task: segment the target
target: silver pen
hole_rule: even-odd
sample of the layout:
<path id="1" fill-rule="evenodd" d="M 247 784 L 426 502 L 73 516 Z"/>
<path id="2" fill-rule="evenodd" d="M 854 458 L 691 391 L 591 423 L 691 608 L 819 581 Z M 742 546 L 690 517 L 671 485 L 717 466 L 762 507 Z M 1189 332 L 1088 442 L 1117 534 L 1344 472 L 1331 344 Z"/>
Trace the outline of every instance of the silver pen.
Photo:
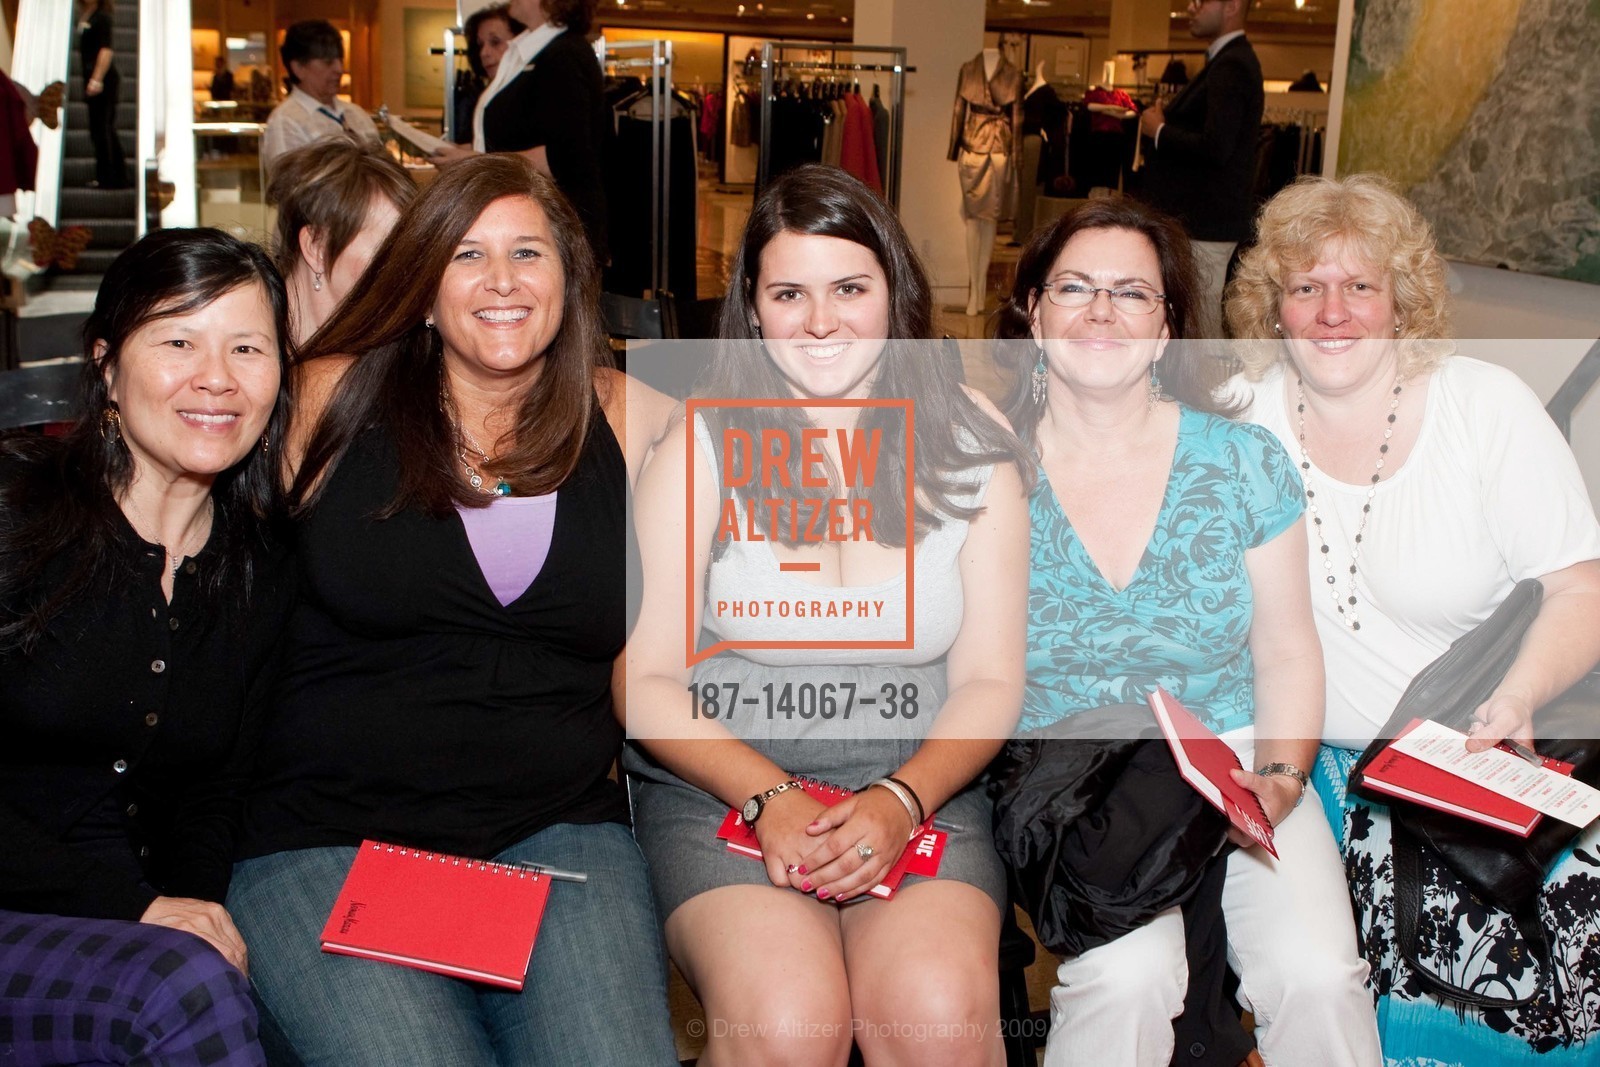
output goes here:
<path id="1" fill-rule="evenodd" d="M 535 873 L 543 875 L 551 879 L 581 883 L 586 883 L 588 878 L 587 873 L 570 871 L 530 862 L 516 862 L 512 866 Z"/>
<path id="2" fill-rule="evenodd" d="M 1544 759 L 1531 749 L 1508 738 L 1501 741 L 1499 746 L 1520 757 L 1534 766 L 1542 768 L 1544 764 Z"/>

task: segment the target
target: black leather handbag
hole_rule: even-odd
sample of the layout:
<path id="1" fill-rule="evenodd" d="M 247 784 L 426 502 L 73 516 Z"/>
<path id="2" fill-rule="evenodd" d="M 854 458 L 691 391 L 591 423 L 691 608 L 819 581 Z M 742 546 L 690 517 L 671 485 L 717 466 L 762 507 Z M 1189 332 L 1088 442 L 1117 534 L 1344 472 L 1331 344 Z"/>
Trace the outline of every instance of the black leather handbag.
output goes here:
<path id="1" fill-rule="evenodd" d="M 1549 949 L 1538 913 L 1539 890 L 1551 865 L 1579 833 L 1579 828 L 1552 818 L 1543 818 L 1527 838 L 1364 788 L 1363 770 L 1393 738 L 1415 718 L 1431 719 L 1465 733 L 1477 708 L 1493 693 L 1515 660 L 1525 633 L 1539 612 L 1544 587 L 1535 579 L 1522 580 L 1488 619 L 1458 640 L 1413 679 L 1378 736 L 1363 753 L 1349 776 L 1351 789 L 1364 798 L 1386 804 L 1391 811 L 1397 948 L 1423 983 L 1439 994 L 1464 1003 L 1488 1007 L 1511 1007 L 1531 1000 L 1496 998 L 1449 983 L 1417 963 L 1418 914 L 1422 906 L 1420 875 L 1422 850 L 1436 855 L 1469 893 L 1513 917 L 1533 958 L 1548 972 Z M 1600 678 L 1589 675 L 1537 713 L 1539 732 L 1550 739 L 1536 743 L 1537 752 L 1574 765 L 1574 777 L 1593 785 L 1600 776 Z"/>

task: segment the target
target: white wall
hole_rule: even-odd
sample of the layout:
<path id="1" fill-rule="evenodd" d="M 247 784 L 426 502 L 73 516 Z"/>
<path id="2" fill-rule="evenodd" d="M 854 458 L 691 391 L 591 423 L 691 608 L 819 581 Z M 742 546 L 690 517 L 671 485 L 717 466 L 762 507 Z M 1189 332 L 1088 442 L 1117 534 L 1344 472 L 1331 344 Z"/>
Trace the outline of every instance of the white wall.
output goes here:
<path id="1" fill-rule="evenodd" d="M 1454 334 L 1462 339 L 1462 352 L 1512 368 L 1546 403 L 1600 333 L 1600 286 L 1465 264 L 1452 264 L 1450 283 L 1453 294 Z M 1593 500 L 1600 502 L 1600 387 L 1594 388 L 1576 410 L 1572 423 L 1572 444 Z"/>
<path id="2" fill-rule="evenodd" d="M 907 77 L 899 214 L 914 245 L 930 273 L 940 302 L 964 302 L 967 287 L 963 222 L 960 213 L 960 192 L 955 163 L 946 160 L 952 106 L 960 66 L 979 52 L 983 43 L 984 6 L 971 0 L 856 0 L 854 22 L 856 44 L 893 44 L 908 48 L 908 64 L 918 69 Z"/>

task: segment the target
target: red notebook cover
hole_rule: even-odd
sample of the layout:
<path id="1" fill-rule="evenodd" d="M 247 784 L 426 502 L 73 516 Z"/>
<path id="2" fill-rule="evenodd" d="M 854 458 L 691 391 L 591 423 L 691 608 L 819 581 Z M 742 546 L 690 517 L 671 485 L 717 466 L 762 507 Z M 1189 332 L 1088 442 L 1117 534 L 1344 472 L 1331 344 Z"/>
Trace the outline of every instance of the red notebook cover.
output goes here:
<path id="1" fill-rule="evenodd" d="M 908 873 L 931 877 L 937 875 L 947 838 L 946 831 L 933 829 L 933 819 L 931 815 L 906 846 L 898 862 L 887 871 L 877 885 L 867 891 L 869 895 L 886 900 L 892 898 Z M 760 860 L 763 856 L 755 833 L 736 809 L 730 809 L 718 830 L 716 838 L 725 840 L 728 850 Z M 852 795 L 851 790 L 810 779 L 801 778 L 805 792 L 829 807 Z"/>
<path id="2" fill-rule="evenodd" d="M 1166 739 L 1182 776 L 1204 797 L 1227 816 L 1233 825 L 1257 842 L 1276 858 L 1273 829 L 1256 795 L 1233 781 L 1230 771 L 1242 767 L 1236 753 L 1163 688 L 1158 687 L 1147 699 Z"/>
<path id="3" fill-rule="evenodd" d="M 374 959 L 521 991 L 550 888 L 549 878 L 519 867 L 423 851 L 367 840 L 362 843 L 321 936 L 322 951 Z"/>
<path id="4" fill-rule="evenodd" d="M 1381 750 L 1362 773 L 1357 784 L 1369 789 L 1459 816 L 1524 837 L 1528 837 L 1543 817 L 1538 811 L 1407 754 L 1393 750 L 1392 745 Z M 1546 757 L 1544 767 L 1570 776 L 1572 765 Z M 1422 720 L 1414 720 L 1393 739 L 1405 738 Z"/>

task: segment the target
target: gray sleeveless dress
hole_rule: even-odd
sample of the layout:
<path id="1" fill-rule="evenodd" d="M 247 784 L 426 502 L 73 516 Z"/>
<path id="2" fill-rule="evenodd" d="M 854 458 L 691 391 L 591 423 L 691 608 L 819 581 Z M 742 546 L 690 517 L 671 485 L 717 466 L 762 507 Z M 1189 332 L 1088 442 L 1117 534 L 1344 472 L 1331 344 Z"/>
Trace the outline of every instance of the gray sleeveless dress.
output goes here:
<path id="1" fill-rule="evenodd" d="M 964 520 L 947 518 L 917 546 L 914 566 L 915 648 L 892 650 L 833 650 L 751 649 L 723 653 L 696 666 L 693 682 L 738 683 L 742 695 L 764 694 L 764 686 L 835 685 L 854 684 L 858 702 L 849 720 L 777 716 L 769 720 L 763 707 L 739 710 L 728 724 L 731 731 L 790 772 L 856 790 L 896 770 L 920 747 L 948 692 L 944 656 L 958 634 L 964 609 L 958 560 L 969 526 Z M 762 863 L 730 851 L 714 836 L 729 808 L 715 797 L 680 780 L 632 741 L 624 750 L 623 765 L 629 775 L 636 837 L 648 860 L 659 914 L 665 919 L 678 905 L 707 890 L 733 884 L 769 885 Z M 708 568 L 704 627 L 718 640 L 804 640 L 817 635 L 816 620 L 719 617 L 710 606 L 722 600 L 762 601 L 803 596 L 807 602 L 883 602 L 879 616 L 830 623 L 829 637 L 842 640 L 903 639 L 907 596 L 903 576 L 869 586 L 822 587 L 781 571 L 766 541 L 736 540 Z M 1006 898 L 1004 871 L 990 841 L 991 808 L 980 779 L 940 807 L 938 818 L 952 828 L 937 877 L 970 883 L 987 893 L 1003 910 Z M 907 685 L 916 687 L 917 714 L 890 717 L 885 685 L 903 695 Z M 963 505 L 980 504 L 993 468 L 980 466 L 967 473 L 972 486 L 956 499 Z M 715 469 L 715 452 L 704 424 L 696 419 L 696 439 Z M 908 875 L 906 886 L 923 879 Z"/>

